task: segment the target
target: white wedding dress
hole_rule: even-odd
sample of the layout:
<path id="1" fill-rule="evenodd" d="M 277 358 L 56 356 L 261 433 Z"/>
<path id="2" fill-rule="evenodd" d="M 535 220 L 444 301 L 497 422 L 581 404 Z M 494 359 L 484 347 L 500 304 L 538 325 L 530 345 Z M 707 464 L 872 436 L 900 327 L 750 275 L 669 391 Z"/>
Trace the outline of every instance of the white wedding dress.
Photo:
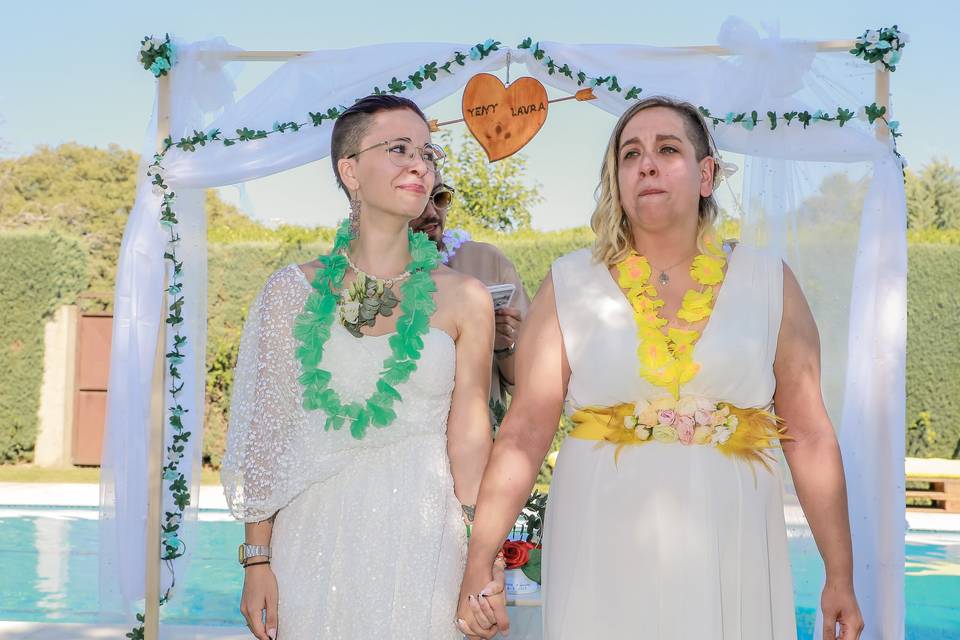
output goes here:
<path id="1" fill-rule="evenodd" d="M 568 437 L 561 447 L 551 486 L 544 531 L 544 639 L 549 640 L 581 640 L 588 638 L 651 640 L 796 640 L 796 625 L 780 475 L 775 465 L 770 469 L 726 456 L 711 446 L 656 442 L 624 447 L 616 461 L 612 443 Z M 748 408 L 768 407 L 776 385 L 773 368 L 782 311 L 783 267 L 780 259 L 743 243 L 734 250 L 712 314 L 693 352 L 702 369 L 680 392 Z M 667 393 L 639 377 L 637 331 L 632 308 L 605 265 L 593 263 L 588 249 L 559 258 L 552 269 L 559 320 L 571 373 L 567 394 L 567 411 L 661 398 Z"/>
<path id="2" fill-rule="evenodd" d="M 312 288 L 298 265 L 291 265 L 273 274 L 250 310 L 242 338 L 233 391 L 227 449 L 221 478 L 232 515 L 249 523 L 276 515 L 272 540 L 272 567 L 279 585 L 279 637 L 284 640 L 327 639 L 451 639 L 463 637 L 455 629 L 457 599 L 466 556 L 466 535 L 448 461 L 446 427 L 455 375 L 455 344 L 446 332 L 431 327 L 417 369 L 407 382 L 397 387 L 403 398 L 395 407 L 397 418 L 386 428 L 369 427 L 363 440 L 353 439 L 347 425 L 338 431 L 324 431 L 324 412 L 303 410 L 293 324 Z M 387 336 L 355 338 L 334 321 L 321 366 L 333 373 L 331 385 L 346 402 L 368 398 L 390 353 Z"/>

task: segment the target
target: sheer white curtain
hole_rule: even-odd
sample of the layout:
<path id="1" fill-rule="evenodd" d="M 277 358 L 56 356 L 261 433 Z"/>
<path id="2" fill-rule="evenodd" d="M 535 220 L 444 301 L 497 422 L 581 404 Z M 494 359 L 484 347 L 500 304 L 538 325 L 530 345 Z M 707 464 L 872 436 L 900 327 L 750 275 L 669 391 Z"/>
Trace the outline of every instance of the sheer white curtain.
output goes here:
<path id="1" fill-rule="evenodd" d="M 903 638 L 903 460 L 906 243 L 904 194 L 900 169 L 888 147 L 876 140 L 865 122 L 816 123 L 804 131 L 799 123 L 769 131 L 764 123 L 766 111 L 849 108 L 873 103 L 871 66 L 846 54 L 816 54 L 814 44 L 781 40 L 775 32 L 763 38 L 742 20 L 730 19 L 721 28 L 719 43 L 739 53 L 733 57 L 633 45 L 572 45 L 542 41 L 539 46 L 555 61 L 594 76 L 616 75 L 622 87 L 641 86 L 645 95 L 665 94 L 683 98 L 717 113 L 758 110 L 762 121 L 752 132 L 734 124 L 715 127 L 720 149 L 744 155 L 744 238 L 780 249 L 806 289 L 824 336 L 824 386 L 844 450 L 855 539 L 856 587 L 869 627 L 865 638 Z M 102 579 L 109 584 L 125 584 L 128 598 L 142 597 L 147 435 L 152 361 L 158 328 L 165 238 L 158 225 L 159 199 L 142 185 L 125 235 L 117 286 L 103 497 L 103 541 L 126 540 L 121 563 L 106 564 Z M 165 161 L 169 183 L 178 195 L 176 207 L 184 240 L 185 288 L 189 308 L 183 330 L 190 340 L 189 367 L 193 374 L 188 418 L 196 461 L 202 440 L 204 307 L 206 274 L 203 200 L 202 189 L 261 177 L 322 158 L 329 153 L 330 123 L 226 147 L 216 142 L 193 153 L 171 150 Z M 274 121 L 305 121 L 307 113 L 349 104 L 395 77 L 404 79 L 426 63 L 448 61 L 454 51 L 468 52 L 470 44 L 386 44 L 341 51 L 321 51 L 290 61 L 208 125 L 229 133 L 240 127 L 271 130 Z M 225 76 L 213 74 L 209 46 L 192 60 L 182 54 L 173 74 L 177 133 L 189 131 L 226 100 L 199 103 L 187 93 L 202 89 L 179 79 L 201 65 L 225 86 Z M 438 81 L 405 93 L 424 109 L 460 89 L 473 74 L 505 66 L 507 46 L 485 58 L 438 72 Z M 511 49 L 511 60 L 545 83 L 571 93 L 582 87 L 563 75 L 552 73 L 526 49 Z M 617 116 L 630 105 L 622 95 L 597 87 L 595 105 Z"/>
<path id="2" fill-rule="evenodd" d="M 163 255 L 170 234 L 159 225 L 160 196 L 154 194 L 144 170 L 156 151 L 156 104 L 142 149 L 136 200 L 123 236 L 116 282 L 106 429 L 101 464 L 100 521 L 100 584 L 101 610 L 105 615 L 125 613 L 143 597 L 146 541 L 147 457 L 153 367 L 159 327 L 166 315 L 162 303 L 166 268 Z M 176 576 L 182 581 L 192 546 L 193 524 L 196 518 L 203 431 L 202 412 L 205 391 L 206 285 L 206 218 L 202 215 L 205 193 L 202 189 L 178 189 L 178 206 L 197 214 L 180 216 L 179 232 L 183 238 L 178 253 L 191 268 L 185 283 L 190 294 L 186 296 L 183 313 L 190 328 L 185 362 L 181 369 L 186 393 L 182 403 L 189 411 L 183 418 L 185 429 L 193 433 L 184 453 L 185 476 L 191 483 L 191 504 L 182 527 L 187 553 Z M 235 69 L 230 69 L 208 53 L 236 50 L 221 39 L 192 43 L 177 43 L 177 72 L 171 76 L 171 135 L 176 139 L 202 127 L 211 117 L 233 102 Z M 171 573 L 162 572 L 162 589 L 170 585 Z M 163 510 L 173 510 L 168 497 Z"/>

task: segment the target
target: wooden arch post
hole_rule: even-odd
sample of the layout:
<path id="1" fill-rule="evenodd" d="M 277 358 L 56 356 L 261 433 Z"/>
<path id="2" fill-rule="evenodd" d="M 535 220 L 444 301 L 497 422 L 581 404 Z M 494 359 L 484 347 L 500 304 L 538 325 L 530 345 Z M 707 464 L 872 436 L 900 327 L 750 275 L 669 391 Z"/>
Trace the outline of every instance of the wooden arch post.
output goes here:
<path id="1" fill-rule="evenodd" d="M 164 284 L 161 296 L 161 311 L 152 377 L 149 434 L 147 495 L 148 502 L 146 527 L 144 631 L 145 640 L 159 640 L 160 574 L 161 567 L 160 550 L 160 536 L 163 506 L 163 486 L 161 471 L 163 466 L 165 434 L 165 376 L 166 324 L 165 320 L 166 300 L 166 265 L 164 265 Z M 169 74 L 158 77 L 157 104 L 157 153 L 163 152 L 164 141 L 170 133 L 171 79 Z"/>
<path id="2" fill-rule="evenodd" d="M 160 472 L 163 467 L 165 411 L 165 384 L 166 380 L 165 361 L 166 327 L 165 319 L 166 295 L 164 291 L 152 380 L 150 432 L 148 455 L 148 505 L 146 531 L 145 640 L 159 640 L 160 556 L 160 536 L 163 496 L 163 487 Z M 158 79 L 157 104 L 157 144 L 158 152 L 163 150 L 163 142 L 170 134 L 171 85 L 169 76 L 172 71 Z M 310 51 L 238 51 L 211 54 L 221 61 L 282 62 L 311 53 Z M 886 117 L 889 121 L 892 117 L 890 105 L 890 72 L 884 68 L 875 71 L 875 103 L 886 108 Z M 678 47 L 673 49 L 693 54 L 711 54 L 719 56 L 733 56 L 737 53 L 718 45 Z M 835 52 L 848 51 L 856 45 L 854 40 L 832 40 L 815 43 L 817 52 Z M 890 134 L 884 122 L 879 120 L 876 130 L 877 139 L 884 142 Z"/>

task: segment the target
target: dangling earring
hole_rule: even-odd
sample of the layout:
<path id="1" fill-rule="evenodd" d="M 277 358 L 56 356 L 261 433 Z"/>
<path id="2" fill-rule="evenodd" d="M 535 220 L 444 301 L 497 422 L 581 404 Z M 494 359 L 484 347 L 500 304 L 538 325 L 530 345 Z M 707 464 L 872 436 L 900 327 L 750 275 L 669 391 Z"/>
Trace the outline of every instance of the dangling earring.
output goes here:
<path id="1" fill-rule="evenodd" d="M 361 207 L 361 203 L 358 196 L 351 196 L 350 201 L 350 212 L 349 216 L 350 222 L 350 233 L 352 238 L 355 239 L 359 236 L 359 224 Z"/>

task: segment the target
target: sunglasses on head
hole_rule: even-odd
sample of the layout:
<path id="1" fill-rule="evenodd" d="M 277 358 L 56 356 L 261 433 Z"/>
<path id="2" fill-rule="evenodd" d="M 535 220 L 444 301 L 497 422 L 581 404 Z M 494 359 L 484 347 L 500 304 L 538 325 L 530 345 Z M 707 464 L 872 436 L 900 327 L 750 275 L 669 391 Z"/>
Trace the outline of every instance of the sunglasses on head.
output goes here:
<path id="1" fill-rule="evenodd" d="M 452 202 L 454 192 L 455 192 L 453 188 L 446 185 L 441 185 L 431 196 L 431 200 L 435 208 L 443 210 L 449 208 Z"/>

